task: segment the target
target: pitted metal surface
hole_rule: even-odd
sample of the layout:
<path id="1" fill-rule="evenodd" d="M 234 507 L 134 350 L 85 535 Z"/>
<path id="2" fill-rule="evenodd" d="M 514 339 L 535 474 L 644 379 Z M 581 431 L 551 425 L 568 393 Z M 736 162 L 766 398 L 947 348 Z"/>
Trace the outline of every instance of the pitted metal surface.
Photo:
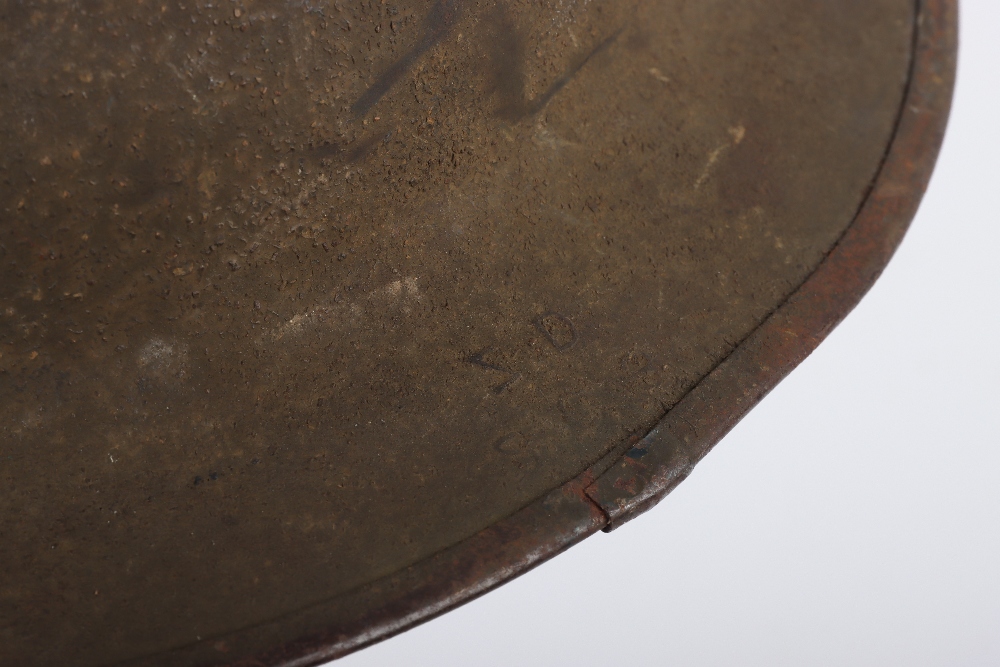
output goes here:
<path id="1" fill-rule="evenodd" d="M 594 465 L 625 452 L 808 278 L 852 221 L 887 149 L 907 81 L 915 21 L 912 1 L 657 1 L 298 3 L 257 0 L 244 4 L 4 3 L 0 9 L 0 211 L 0 562 L 0 663 L 98 665 L 129 660 L 251 626 L 348 593 L 474 536 Z"/>

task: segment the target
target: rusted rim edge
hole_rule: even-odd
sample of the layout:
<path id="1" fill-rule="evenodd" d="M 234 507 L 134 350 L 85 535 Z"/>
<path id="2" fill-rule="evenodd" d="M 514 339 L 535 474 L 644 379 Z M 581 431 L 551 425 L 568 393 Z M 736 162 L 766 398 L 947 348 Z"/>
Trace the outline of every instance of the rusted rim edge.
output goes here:
<path id="1" fill-rule="evenodd" d="M 561 486 L 517 512 L 465 540 L 410 567 L 330 601 L 303 613 L 297 613 L 283 620 L 290 625 L 314 624 L 324 629 L 294 641 L 245 659 L 226 664 L 230 667 L 308 667 L 341 657 L 406 630 L 476 598 L 530 570 L 600 530 L 607 524 L 607 517 L 583 492 L 595 477 L 588 471 Z M 261 631 L 252 629 L 242 634 L 253 634 Z M 363 614 L 344 614 L 344 609 Z"/>
<path id="2" fill-rule="evenodd" d="M 118 664 L 122 667 L 189 667 L 193 665 L 225 665 L 229 667 L 307 667 L 333 660 L 404 631 L 471 600 L 524 573 L 602 529 L 607 523 L 606 515 L 583 491 L 596 477 L 589 470 L 513 514 L 457 544 L 411 566 L 332 599 L 258 625 Z M 299 639 L 288 642 L 290 635 Z"/>
<path id="3" fill-rule="evenodd" d="M 794 293 L 668 413 L 656 427 L 598 478 L 591 469 L 521 510 L 465 540 L 414 565 L 331 600 L 257 626 L 124 663 L 133 667 L 179 665 L 227 665 L 231 667 L 308 667 L 341 657 L 440 615 L 524 573 L 599 530 L 611 530 L 652 507 L 688 475 L 691 469 L 735 424 L 812 351 L 863 297 L 891 258 L 918 206 L 936 161 L 950 109 L 957 45 L 957 0 L 918 0 L 911 74 L 895 132 L 871 190 L 856 217 L 832 251 Z M 254 652 L 261 646 L 277 647 L 235 660 L 230 650 Z M 298 632 L 301 638 L 287 643 L 287 637 Z"/>
<path id="4" fill-rule="evenodd" d="M 877 279 L 898 246 L 917 209 L 930 178 L 943 137 L 951 104 L 957 49 L 957 0 L 917 0 L 911 72 L 894 134 L 868 196 L 839 241 L 801 286 L 724 360 L 686 395 L 643 440 L 637 444 L 585 491 L 609 515 L 609 531 L 651 508 L 688 475 L 695 464 L 790 372 L 809 355 L 839 322 L 852 310 Z"/>

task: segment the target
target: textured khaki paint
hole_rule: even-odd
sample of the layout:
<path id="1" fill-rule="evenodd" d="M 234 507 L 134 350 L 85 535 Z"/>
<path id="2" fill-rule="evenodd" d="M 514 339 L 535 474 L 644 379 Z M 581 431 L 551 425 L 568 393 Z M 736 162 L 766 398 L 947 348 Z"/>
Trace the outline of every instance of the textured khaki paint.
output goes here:
<path id="1" fill-rule="evenodd" d="M 107 664 L 196 642 L 323 602 L 404 568 L 491 526 L 644 434 L 812 272 L 851 221 L 887 147 L 905 84 L 914 21 L 911 2 L 730 2 L 423 3 L 161 5 L 0 4 L 0 149 L 0 459 L 0 555 L 7 568 L 0 584 L 0 660 L 17 664 Z"/>

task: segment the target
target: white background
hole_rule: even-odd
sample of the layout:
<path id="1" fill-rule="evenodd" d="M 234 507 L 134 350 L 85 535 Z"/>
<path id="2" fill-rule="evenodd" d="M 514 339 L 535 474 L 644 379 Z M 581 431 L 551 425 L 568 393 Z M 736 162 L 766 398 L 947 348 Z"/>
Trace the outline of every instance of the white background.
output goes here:
<path id="1" fill-rule="evenodd" d="M 506 586 L 436 620 L 337 662 L 337 667 L 394 666 L 636 665 L 723 666 L 1000 666 L 1000 158 L 1000 0 L 963 0 L 959 78 L 947 139 L 928 193 L 910 232 L 880 281 L 847 320 L 698 466 L 690 478 L 654 510 L 611 534 L 600 534 Z"/>

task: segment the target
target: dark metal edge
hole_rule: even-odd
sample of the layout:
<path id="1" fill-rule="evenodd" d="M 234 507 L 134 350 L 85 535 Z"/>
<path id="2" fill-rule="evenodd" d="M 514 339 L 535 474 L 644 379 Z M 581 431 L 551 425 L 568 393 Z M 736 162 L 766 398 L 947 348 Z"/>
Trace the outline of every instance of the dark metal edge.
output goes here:
<path id="1" fill-rule="evenodd" d="M 244 661 L 233 663 L 231 667 L 307 667 L 340 657 L 392 636 L 474 599 L 534 568 L 603 528 L 608 517 L 585 496 L 584 489 L 595 478 L 585 473 L 560 487 L 511 516 L 487 528 L 455 546 L 407 569 L 336 600 L 336 611 L 366 609 L 367 613 L 359 618 L 346 617 L 342 624 Z M 319 617 L 325 619 L 329 616 L 321 611 Z"/>
<path id="2" fill-rule="evenodd" d="M 944 134 L 951 103 L 957 52 L 957 0 L 917 0 L 914 45 L 910 76 L 894 134 L 869 193 L 844 235 L 803 284 L 724 360 L 667 413 L 661 422 L 585 491 L 609 516 L 608 532 L 651 508 L 686 478 L 696 464 L 789 373 L 808 356 L 865 295 L 890 260 L 916 212 L 931 175 Z"/>
<path id="3" fill-rule="evenodd" d="M 589 470 L 513 514 L 457 544 L 411 566 L 332 599 L 258 625 L 119 664 L 130 667 L 180 667 L 218 665 L 233 667 L 308 667 L 332 660 L 387 638 L 455 608 L 532 569 L 604 527 L 608 518 L 586 495 L 583 489 L 594 481 L 595 475 Z"/>
<path id="4" fill-rule="evenodd" d="M 657 426 L 606 471 L 601 463 L 521 510 L 457 544 L 414 565 L 331 600 L 266 623 L 124 663 L 130 667 L 224 665 L 231 667 L 309 667 L 349 654 L 440 615 L 524 573 L 601 529 L 609 530 L 647 510 L 683 480 L 694 466 L 735 424 L 820 343 L 866 293 L 893 254 L 917 208 L 933 168 L 949 114 L 957 45 L 957 0 L 918 0 L 917 27 L 911 77 L 897 129 L 873 188 L 857 216 L 835 248 L 797 291 L 672 409 Z"/>

